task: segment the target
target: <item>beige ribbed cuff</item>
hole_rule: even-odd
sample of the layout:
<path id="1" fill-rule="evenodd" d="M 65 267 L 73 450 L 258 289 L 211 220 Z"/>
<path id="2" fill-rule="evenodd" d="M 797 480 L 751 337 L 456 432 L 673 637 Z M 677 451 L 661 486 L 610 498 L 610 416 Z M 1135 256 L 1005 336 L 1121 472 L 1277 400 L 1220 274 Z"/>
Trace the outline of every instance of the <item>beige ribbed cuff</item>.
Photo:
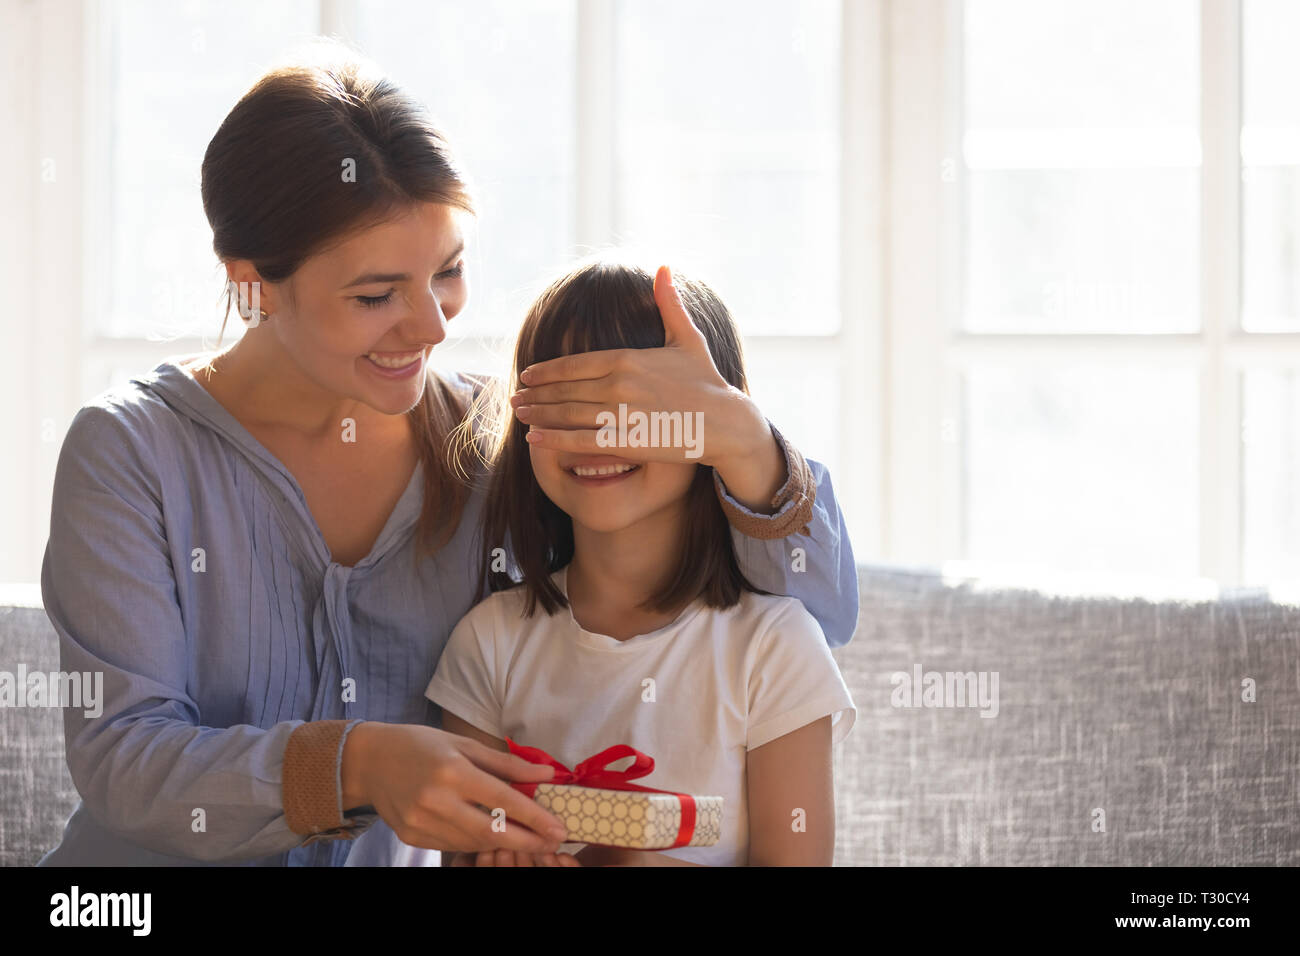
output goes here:
<path id="1" fill-rule="evenodd" d="M 761 539 L 778 539 L 794 534 L 809 535 L 816 489 L 816 483 L 806 462 L 798 450 L 769 422 L 771 432 L 784 452 L 788 478 L 771 500 L 771 507 L 778 512 L 789 502 L 795 502 L 784 514 L 758 515 L 744 511 L 726 497 L 721 478 L 715 473 L 715 491 L 731 526 L 746 536 Z"/>
<path id="2" fill-rule="evenodd" d="M 343 816 L 340 778 L 343 746 L 348 732 L 362 720 L 339 720 L 310 721 L 297 727 L 290 736 L 284 755 L 282 778 L 282 798 L 287 825 L 292 832 L 310 837 L 304 844 L 340 838 L 353 839 L 352 822 Z"/>

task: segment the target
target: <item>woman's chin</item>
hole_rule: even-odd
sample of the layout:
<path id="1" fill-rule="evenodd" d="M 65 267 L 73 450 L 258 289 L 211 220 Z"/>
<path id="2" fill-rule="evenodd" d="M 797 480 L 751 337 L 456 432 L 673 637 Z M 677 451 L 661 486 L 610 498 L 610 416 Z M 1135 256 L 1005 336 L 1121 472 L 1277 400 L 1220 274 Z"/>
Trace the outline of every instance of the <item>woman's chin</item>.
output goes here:
<path id="1" fill-rule="evenodd" d="M 408 413 L 421 400 L 423 379 L 383 383 L 363 382 L 359 392 L 366 404 L 375 410 L 384 414 L 393 415 Z"/>
<path id="2" fill-rule="evenodd" d="M 412 396 L 409 401 L 405 400 L 395 400 L 393 396 L 377 395 L 369 391 L 355 394 L 356 399 L 368 408 L 379 414 L 386 416 L 398 416 L 408 413 L 419 401 L 419 395 Z"/>

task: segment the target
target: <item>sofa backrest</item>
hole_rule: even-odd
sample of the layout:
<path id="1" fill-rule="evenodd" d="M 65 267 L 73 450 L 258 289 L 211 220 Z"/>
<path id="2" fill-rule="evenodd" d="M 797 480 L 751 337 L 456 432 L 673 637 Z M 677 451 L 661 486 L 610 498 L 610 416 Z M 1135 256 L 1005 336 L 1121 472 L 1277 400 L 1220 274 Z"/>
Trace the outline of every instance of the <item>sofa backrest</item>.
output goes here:
<path id="1" fill-rule="evenodd" d="M 1296 865 L 1300 858 L 1300 607 L 1253 599 L 1182 602 L 1084 598 L 947 583 L 936 573 L 866 566 L 860 569 L 861 618 L 853 642 L 835 652 L 858 709 L 857 726 L 836 751 L 838 865 Z M 999 675 L 997 717 L 981 717 L 977 707 L 902 706 L 900 673 L 914 674 L 939 673 Z"/>
<path id="2" fill-rule="evenodd" d="M 1300 607 L 1255 600 L 1184 602 L 1055 597 L 1048 594 L 947 583 L 936 573 L 884 567 L 860 568 L 861 607 L 857 635 L 835 654 L 858 708 L 856 727 L 836 751 L 837 865 L 1297 865 L 1300 852 Z M 61 712 L 52 708 L 0 708 L 0 866 L 31 864 L 56 843 L 78 798 L 64 762 Z M 57 639 L 37 600 L 0 605 L 0 671 L 59 670 Z M 980 677 L 990 703 L 996 671 L 996 716 L 982 717 L 976 693 L 961 706 L 926 706 L 959 702 L 945 691 L 968 686 L 956 679 L 926 700 L 928 673 Z M 920 688 L 908 707 L 897 674 L 914 675 L 920 668 Z"/>
<path id="3" fill-rule="evenodd" d="M 0 711 L 0 866 L 31 865 L 59 841 L 64 824 L 79 800 L 65 762 L 62 711 L 56 708 L 2 707 Z M 16 675 L 21 665 L 28 673 L 59 671 L 59 651 L 55 633 L 37 599 L 0 605 L 0 670 Z M 12 593 L 6 593 L 6 601 L 14 602 Z"/>

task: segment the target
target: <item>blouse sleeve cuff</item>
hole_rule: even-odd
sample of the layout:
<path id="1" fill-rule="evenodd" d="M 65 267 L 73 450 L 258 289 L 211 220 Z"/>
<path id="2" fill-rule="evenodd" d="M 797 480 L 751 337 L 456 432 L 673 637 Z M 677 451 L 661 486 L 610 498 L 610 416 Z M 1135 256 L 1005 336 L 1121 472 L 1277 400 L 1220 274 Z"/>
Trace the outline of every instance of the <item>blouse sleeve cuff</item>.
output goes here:
<path id="1" fill-rule="evenodd" d="M 787 470 L 787 480 L 776 493 L 770 503 L 776 513 L 769 515 L 756 513 L 733 499 L 727 492 L 719 475 L 714 471 L 715 491 L 731 526 L 746 536 L 761 539 L 778 539 L 794 534 L 809 535 L 816 490 L 816 482 L 804 458 L 769 421 L 769 428 L 784 454 Z"/>
<path id="2" fill-rule="evenodd" d="M 308 838 L 303 846 L 322 840 L 353 839 L 364 826 L 343 816 L 341 784 L 341 770 L 343 747 L 348 734 L 362 719 L 314 721 L 302 724 L 290 735 L 284 756 L 282 779 L 282 796 L 286 822 L 291 831 Z"/>

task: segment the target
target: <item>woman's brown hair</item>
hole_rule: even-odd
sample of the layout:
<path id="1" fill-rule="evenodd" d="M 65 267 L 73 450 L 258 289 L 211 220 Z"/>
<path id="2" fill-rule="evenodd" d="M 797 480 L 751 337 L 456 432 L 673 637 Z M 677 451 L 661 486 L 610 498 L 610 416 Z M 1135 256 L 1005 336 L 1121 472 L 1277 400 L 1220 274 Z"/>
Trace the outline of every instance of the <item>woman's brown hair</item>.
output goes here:
<path id="1" fill-rule="evenodd" d="M 249 259 L 264 281 L 279 282 L 289 278 L 307 258 L 356 231 L 381 222 L 419 202 L 442 204 L 474 214 L 468 184 L 453 158 L 448 143 L 420 103 L 341 44 L 318 44 L 311 60 L 278 68 L 264 74 L 230 111 L 206 149 L 201 170 L 201 199 L 214 236 L 213 249 L 220 260 Z M 468 494 L 448 439 L 467 409 L 451 384 L 429 368 L 420 401 L 409 411 L 424 467 L 424 492 L 416 552 L 433 553 L 455 535 Z M 227 290 L 226 318 L 232 302 Z"/>
<path id="2" fill-rule="evenodd" d="M 530 307 L 518 336 L 509 383 L 500 380 L 476 402 L 473 417 L 488 442 L 491 470 L 484 508 L 480 589 L 502 590 L 522 583 L 526 593 L 526 615 L 533 616 L 539 603 L 548 615 L 568 605 L 566 598 L 550 577 L 569 563 L 574 551 L 572 520 L 546 496 L 533 474 L 525 425 L 516 419 L 504 399 L 520 387 L 519 373 L 528 366 L 565 355 L 608 349 L 664 347 L 666 335 L 653 291 L 654 276 L 640 267 L 602 258 L 583 263 L 548 286 Z M 711 607 L 726 608 L 736 604 L 745 590 L 765 594 L 747 581 L 737 563 L 729 524 L 715 494 L 713 468 L 700 465 L 687 494 L 687 514 L 677 558 L 643 606 L 666 613 L 700 597 Z M 686 308 L 705 338 L 717 370 L 730 385 L 748 393 L 740 338 L 728 309 L 708 285 L 678 274 L 673 279 Z M 521 582 L 501 566 L 501 555 L 513 554 Z"/>

